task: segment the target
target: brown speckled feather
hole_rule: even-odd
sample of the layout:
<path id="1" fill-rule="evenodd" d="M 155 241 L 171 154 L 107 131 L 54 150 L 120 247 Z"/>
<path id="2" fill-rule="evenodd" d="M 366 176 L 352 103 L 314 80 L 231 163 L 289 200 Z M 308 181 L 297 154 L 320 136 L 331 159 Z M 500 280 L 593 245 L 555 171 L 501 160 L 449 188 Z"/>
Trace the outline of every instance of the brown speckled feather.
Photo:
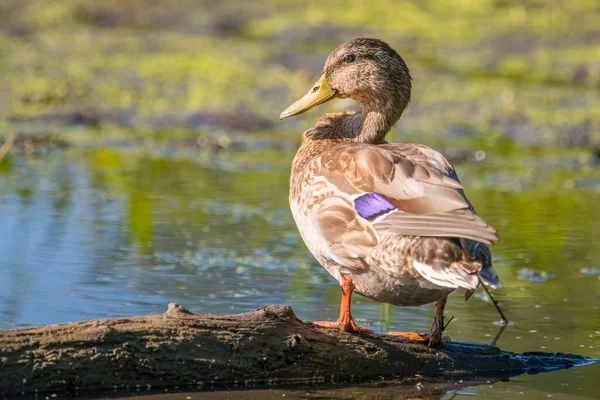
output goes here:
<path id="1" fill-rule="evenodd" d="M 316 156 L 307 167 L 312 179 L 322 178 L 340 192 L 350 196 L 373 192 L 383 194 L 399 211 L 373 224 L 380 235 L 393 234 L 417 236 L 454 237 L 474 240 L 488 244 L 498 239 L 496 230 L 475 214 L 463 191 L 453 168 L 442 155 L 423 145 L 411 144 L 398 144 L 376 145 L 343 142 L 333 144 Z M 313 146 L 324 147 L 324 140 L 312 145 L 308 139 L 298 153 L 311 152 Z M 293 180 L 300 184 L 295 188 L 303 188 L 307 181 L 299 170 L 300 177 L 292 176 Z M 348 202 L 346 213 L 349 219 L 357 217 L 353 204 Z"/>

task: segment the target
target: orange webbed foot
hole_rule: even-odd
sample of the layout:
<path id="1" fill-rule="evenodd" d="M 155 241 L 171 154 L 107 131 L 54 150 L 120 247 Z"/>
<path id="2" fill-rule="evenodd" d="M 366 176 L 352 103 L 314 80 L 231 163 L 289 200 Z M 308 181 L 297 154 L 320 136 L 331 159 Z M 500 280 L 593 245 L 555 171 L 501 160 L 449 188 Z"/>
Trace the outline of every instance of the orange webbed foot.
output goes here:
<path id="1" fill-rule="evenodd" d="M 338 329 L 346 332 L 357 333 L 374 333 L 371 329 L 357 325 L 353 320 L 349 321 L 350 322 L 341 323 L 338 321 L 313 321 L 312 323 L 316 325 L 324 328 L 333 329 Z"/>
<path id="2" fill-rule="evenodd" d="M 354 285 L 350 276 L 343 275 L 341 283 L 342 295 L 342 299 L 340 307 L 340 315 L 337 321 L 313 321 L 314 324 L 321 327 L 331 329 L 337 329 L 347 332 L 362 334 L 360 333 L 374 333 L 371 329 L 359 326 L 353 320 L 351 312 L 351 297 L 354 289 Z"/>
<path id="3" fill-rule="evenodd" d="M 385 334 L 389 335 L 402 338 L 419 343 L 427 345 L 429 347 L 437 347 L 441 346 L 450 340 L 449 338 L 441 335 L 441 332 L 431 332 L 420 334 L 413 332 L 400 332 L 392 331 Z"/>
<path id="4" fill-rule="evenodd" d="M 435 318 L 430 332 L 419 334 L 412 332 L 389 332 L 386 334 L 407 339 L 424 344 L 431 348 L 434 347 L 440 347 L 450 340 L 447 336 L 443 336 L 443 332 L 452 319 L 452 318 L 444 325 L 444 320 L 443 311 L 447 301 L 446 297 L 436 301 L 436 307 L 437 309 Z"/>
<path id="5" fill-rule="evenodd" d="M 425 342 L 426 340 L 424 336 L 415 332 L 404 332 L 392 331 L 385 333 L 388 335 L 402 338 L 418 342 Z"/>

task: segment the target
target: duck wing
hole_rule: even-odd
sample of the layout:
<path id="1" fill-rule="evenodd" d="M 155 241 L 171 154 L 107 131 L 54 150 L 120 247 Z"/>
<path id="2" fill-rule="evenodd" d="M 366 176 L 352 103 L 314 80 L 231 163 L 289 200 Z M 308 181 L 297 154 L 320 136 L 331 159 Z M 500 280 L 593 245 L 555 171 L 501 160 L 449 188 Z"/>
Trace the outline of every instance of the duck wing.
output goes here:
<path id="1" fill-rule="evenodd" d="M 354 203 L 354 209 L 359 216 L 370 222 L 380 236 L 391 234 L 396 235 L 458 238 L 488 244 L 498 240 L 497 230 L 479 217 L 466 197 L 462 186 L 453 167 L 441 154 L 424 145 L 412 144 L 394 144 L 374 145 L 359 143 L 349 143 L 339 145 L 321 154 L 317 161 L 321 166 L 319 174 L 341 191 L 350 196 Z"/>

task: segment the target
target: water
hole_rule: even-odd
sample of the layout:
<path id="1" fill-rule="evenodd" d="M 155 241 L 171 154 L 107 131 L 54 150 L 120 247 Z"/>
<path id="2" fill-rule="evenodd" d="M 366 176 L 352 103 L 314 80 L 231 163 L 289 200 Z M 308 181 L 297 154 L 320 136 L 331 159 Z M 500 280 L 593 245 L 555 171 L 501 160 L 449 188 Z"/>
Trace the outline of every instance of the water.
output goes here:
<path id="1" fill-rule="evenodd" d="M 200 313 L 240 313 L 268 304 L 290 304 L 301 320 L 336 319 L 340 295 L 338 284 L 315 262 L 300 239 L 288 209 L 287 184 L 292 152 L 228 152 L 162 151 L 123 149 L 69 149 L 30 154 L 13 152 L 0 166 L 0 330 L 79 320 L 164 312 L 172 300 Z M 478 212 L 499 229 L 502 241 L 493 248 L 495 264 L 505 288 L 494 292 L 513 324 L 506 329 L 496 343 L 505 350 L 564 352 L 600 357 L 600 276 L 594 273 L 600 266 L 600 225 L 600 172 L 593 164 L 570 161 L 533 151 L 518 158 L 490 154 L 483 165 L 460 164 L 456 167 Z M 520 376 L 508 382 L 461 389 L 447 393 L 444 398 L 548 398 L 574 399 L 600 397 L 596 382 L 600 368 L 596 365 L 531 376 Z M 499 332 L 498 314 L 480 293 L 465 303 L 460 292 L 451 296 L 446 315 L 455 317 L 446 332 L 455 340 L 491 343 Z M 419 332 L 429 329 L 434 310 L 432 305 L 413 308 L 392 307 L 354 296 L 353 311 L 358 322 L 380 332 L 408 329 Z"/>

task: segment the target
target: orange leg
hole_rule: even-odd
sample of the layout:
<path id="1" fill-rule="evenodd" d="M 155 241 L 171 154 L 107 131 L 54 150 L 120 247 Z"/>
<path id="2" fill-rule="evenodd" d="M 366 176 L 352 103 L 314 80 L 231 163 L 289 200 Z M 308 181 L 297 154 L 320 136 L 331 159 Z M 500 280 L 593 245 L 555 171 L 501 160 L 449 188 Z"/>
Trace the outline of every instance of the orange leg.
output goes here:
<path id="1" fill-rule="evenodd" d="M 436 302 L 436 308 L 437 306 L 436 314 L 433 325 L 430 332 L 423 335 L 423 336 L 429 347 L 433 347 L 438 346 L 444 343 L 443 335 L 442 334 L 445 327 L 443 318 L 443 312 L 447 301 L 447 297 L 444 297 Z"/>
<path id="2" fill-rule="evenodd" d="M 351 314 L 351 297 L 354 289 L 354 285 L 351 278 L 348 276 L 342 276 L 342 282 L 341 286 L 342 292 L 342 297 L 339 317 L 337 321 L 313 321 L 314 324 L 325 328 L 338 329 L 343 331 L 359 333 L 364 332 L 372 332 L 372 330 L 357 325 L 354 321 Z"/>
<path id="3" fill-rule="evenodd" d="M 444 329 L 443 313 L 447 300 L 447 296 L 435 302 L 437 307 L 436 314 L 432 328 L 430 332 L 423 334 L 418 334 L 414 332 L 389 332 L 386 334 L 406 338 L 414 341 L 426 343 L 430 347 L 435 347 L 444 343 L 444 339 L 442 334 Z"/>

